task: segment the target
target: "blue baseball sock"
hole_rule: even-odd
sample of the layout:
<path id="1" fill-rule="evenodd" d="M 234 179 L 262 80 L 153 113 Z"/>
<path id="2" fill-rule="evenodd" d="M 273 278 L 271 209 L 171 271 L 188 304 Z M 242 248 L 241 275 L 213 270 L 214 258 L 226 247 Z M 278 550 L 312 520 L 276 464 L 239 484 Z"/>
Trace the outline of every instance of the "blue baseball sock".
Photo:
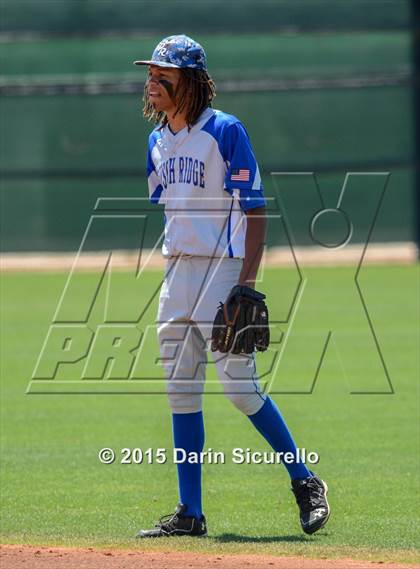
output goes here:
<path id="1" fill-rule="evenodd" d="M 183 449 L 187 452 L 202 452 L 204 444 L 204 424 L 202 411 L 194 413 L 178 414 L 172 414 L 173 424 L 173 431 L 174 447 Z M 187 462 L 177 464 L 180 502 L 188 506 L 184 514 L 193 517 L 200 518 L 202 514 L 201 487 L 201 464 L 192 463 Z"/>
<path id="2" fill-rule="evenodd" d="M 268 396 L 261 409 L 255 414 L 248 417 L 256 428 L 262 435 L 276 452 L 290 452 L 296 455 L 297 449 L 296 445 L 280 412 L 274 401 L 273 402 Z M 291 479 L 311 477 L 311 473 L 303 463 L 289 463 L 283 462 L 289 474 Z"/>

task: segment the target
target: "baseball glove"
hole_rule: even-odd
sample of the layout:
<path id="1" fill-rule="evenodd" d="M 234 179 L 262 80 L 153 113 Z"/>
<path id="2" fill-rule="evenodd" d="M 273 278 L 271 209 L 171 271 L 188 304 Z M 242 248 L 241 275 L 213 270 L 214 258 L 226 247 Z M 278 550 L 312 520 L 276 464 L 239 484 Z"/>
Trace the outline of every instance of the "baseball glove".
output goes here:
<path id="1" fill-rule="evenodd" d="M 245 285 L 235 285 L 224 303 L 220 302 L 213 324 L 211 350 L 224 353 L 231 352 L 235 354 L 243 353 L 250 354 L 255 350 L 264 351 L 269 347 L 269 329 L 268 310 L 264 301 L 265 295 Z"/>

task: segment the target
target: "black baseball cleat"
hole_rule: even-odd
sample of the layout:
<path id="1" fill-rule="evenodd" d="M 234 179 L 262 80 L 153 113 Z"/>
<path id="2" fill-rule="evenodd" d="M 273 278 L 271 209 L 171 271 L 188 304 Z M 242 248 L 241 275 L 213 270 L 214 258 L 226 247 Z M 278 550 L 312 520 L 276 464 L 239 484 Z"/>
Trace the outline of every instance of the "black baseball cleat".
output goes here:
<path id="1" fill-rule="evenodd" d="M 184 516 L 183 513 L 187 508 L 187 506 L 182 504 L 178 504 L 174 513 L 161 517 L 158 523 L 156 523 L 154 528 L 147 530 L 140 530 L 136 537 L 141 538 L 165 537 L 174 536 L 203 536 L 207 535 L 206 519 L 203 514 L 200 519 L 194 518 L 196 517 Z"/>
<path id="2" fill-rule="evenodd" d="M 330 507 L 327 500 L 327 496 L 328 488 L 326 483 L 315 474 L 308 478 L 296 479 L 292 481 L 292 490 L 294 494 L 300 510 L 300 521 L 303 531 L 308 534 L 312 534 L 324 527 L 328 520 L 330 515 Z"/>

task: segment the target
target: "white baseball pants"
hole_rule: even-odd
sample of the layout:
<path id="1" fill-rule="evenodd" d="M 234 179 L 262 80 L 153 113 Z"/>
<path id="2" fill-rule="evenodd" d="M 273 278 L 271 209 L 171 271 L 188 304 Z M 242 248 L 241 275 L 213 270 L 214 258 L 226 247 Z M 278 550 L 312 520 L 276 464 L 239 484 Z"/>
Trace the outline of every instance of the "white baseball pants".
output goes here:
<path id="1" fill-rule="evenodd" d="M 242 265 L 242 259 L 183 256 L 168 259 L 160 295 L 158 315 L 158 334 L 161 358 L 167 382 L 167 390 L 171 408 L 174 413 L 189 413 L 201 411 L 208 351 L 210 352 L 225 394 L 235 406 L 247 415 L 254 415 L 262 406 L 266 397 L 261 391 L 256 373 L 255 354 L 249 355 L 224 354 L 210 351 L 210 343 L 213 321 L 220 301 L 224 302 L 233 286 L 237 284 Z"/>

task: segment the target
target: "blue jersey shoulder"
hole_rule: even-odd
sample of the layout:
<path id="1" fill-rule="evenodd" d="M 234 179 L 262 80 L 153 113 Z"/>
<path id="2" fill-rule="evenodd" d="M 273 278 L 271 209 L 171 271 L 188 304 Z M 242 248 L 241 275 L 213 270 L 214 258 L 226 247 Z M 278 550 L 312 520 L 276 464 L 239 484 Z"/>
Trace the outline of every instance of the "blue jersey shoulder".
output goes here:
<path id="1" fill-rule="evenodd" d="M 235 116 L 216 109 L 214 113 L 201 129 L 201 130 L 206 132 L 214 138 L 218 144 L 219 150 L 224 160 L 230 160 L 230 153 L 231 141 L 239 138 L 243 136 L 247 137 L 246 129 L 240 120 Z"/>
<path id="2" fill-rule="evenodd" d="M 231 124 L 240 123 L 240 119 L 235 116 L 231 114 L 229 114 L 219 110 L 215 110 L 214 116 L 217 122 L 221 125 L 230 126 Z"/>
<path id="3" fill-rule="evenodd" d="M 214 113 L 201 129 L 202 130 L 210 134 L 217 140 L 221 139 L 226 129 L 235 124 L 242 124 L 238 118 L 233 115 L 224 112 L 219 110 L 215 110 Z"/>
<path id="4" fill-rule="evenodd" d="M 162 131 L 160 130 L 160 126 L 158 125 L 149 135 L 148 144 L 150 153 L 152 151 L 157 142 L 162 136 Z"/>
<path id="5" fill-rule="evenodd" d="M 161 131 L 157 126 L 149 135 L 148 143 L 147 162 L 147 176 L 149 176 L 154 169 L 155 171 L 155 166 L 152 159 L 152 152 L 157 142 L 162 136 Z"/>

